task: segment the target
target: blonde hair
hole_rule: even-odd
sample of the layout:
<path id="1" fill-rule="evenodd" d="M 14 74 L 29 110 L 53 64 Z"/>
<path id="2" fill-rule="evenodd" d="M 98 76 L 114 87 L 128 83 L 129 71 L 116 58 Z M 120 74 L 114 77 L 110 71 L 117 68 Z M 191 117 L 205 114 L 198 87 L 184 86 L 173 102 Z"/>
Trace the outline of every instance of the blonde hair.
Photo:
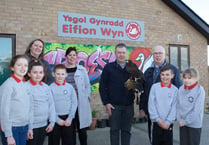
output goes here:
<path id="1" fill-rule="evenodd" d="M 182 75 L 184 79 L 186 75 L 188 75 L 192 78 L 197 78 L 199 81 L 199 71 L 195 68 L 188 68 L 184 71 L 183 71 Z"/>

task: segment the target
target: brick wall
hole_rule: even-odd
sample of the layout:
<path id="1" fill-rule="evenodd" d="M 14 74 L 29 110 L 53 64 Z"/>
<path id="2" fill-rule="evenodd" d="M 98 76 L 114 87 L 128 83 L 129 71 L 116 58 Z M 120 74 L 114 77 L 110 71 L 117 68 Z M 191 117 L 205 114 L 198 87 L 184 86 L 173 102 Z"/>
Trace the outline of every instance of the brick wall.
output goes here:
<path id="1" fill-rule="evenodd" d="M 16 34 L 16 50 L 17 54 L 23 53 L 31 39 L 40 38 L 47 42 L 69 43 L 115 45 L 121 41 L 103 40 L 95 39 L 65 38 L 57 36 L 57 11 L 103 16 L 144 21 L 145 37 L 145 42 L 136 42 L 126 41 L 125 43 L 129 46 L 144 47 L 151 48 L 153 45 L 160 44 L 167 48 L 168 48 L 168 44 L 181 44 L 190 46 L 190 65 L 199 69 L 201 78 L 200 82 L 204 87 L 207 93 L 208 91 L 208 78 L 207 55 L 207 42 L 205 38 L 187 22 L 160 0 L 104 0 L 106 1 L 100 0 L 95 1 L 91 0 L 24 0 L 0 0 L 0 33 L 11 33 Z M 100 118 L 106 117 L 105 110 L 101 103 L 99 94 L 94 92 L 92 96 L 92 108 L 97 108 Z M 177 41 L 177 34 L 182 34 L 183 41 Z M 138 106 L 135 112 L 138 112 Z"/>

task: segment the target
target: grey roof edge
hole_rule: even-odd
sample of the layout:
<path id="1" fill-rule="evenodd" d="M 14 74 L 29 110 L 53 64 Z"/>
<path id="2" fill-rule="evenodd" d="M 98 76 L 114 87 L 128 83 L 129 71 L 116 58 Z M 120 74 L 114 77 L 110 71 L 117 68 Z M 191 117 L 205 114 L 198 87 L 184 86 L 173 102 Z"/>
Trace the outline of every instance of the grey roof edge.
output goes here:
<path id="1" fill-rule="evenodd" d="M 207 44 L 209 44 L 209 25 L 202 19 L 191 9 L 184 3 L 180 0 L 161 0 L 165 3 L 176 12 L 188 22 L 204 36 L 207 40 Z"/>

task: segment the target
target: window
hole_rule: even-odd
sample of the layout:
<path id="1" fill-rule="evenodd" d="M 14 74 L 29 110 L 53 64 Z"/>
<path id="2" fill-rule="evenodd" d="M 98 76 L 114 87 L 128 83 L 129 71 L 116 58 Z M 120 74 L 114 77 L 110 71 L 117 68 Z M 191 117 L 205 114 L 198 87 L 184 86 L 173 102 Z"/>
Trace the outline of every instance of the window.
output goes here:
<path id="1" fill-rule="evenodd" d="M 172 64 L 178 68 L 180 72 L 181 72 L 187 68 L 189 67 L 189 46 L 187 45 L 178 45 L 170 44 L 169 47 L 169 56 L 170 60 L 169 60 L 171 64 Z"/>
<path id="2" fill-rule="evenodd" d="M 15 49 L 16 39 L 16 35 L 14 34 L 4 34 L 0 33 L 0 51 L 1 49 L 0 58 L 0 85 L 9 77 L 11 73 L 10 71 L 9 64 L 12 57 L 13 56 L 15 55 Z"/>

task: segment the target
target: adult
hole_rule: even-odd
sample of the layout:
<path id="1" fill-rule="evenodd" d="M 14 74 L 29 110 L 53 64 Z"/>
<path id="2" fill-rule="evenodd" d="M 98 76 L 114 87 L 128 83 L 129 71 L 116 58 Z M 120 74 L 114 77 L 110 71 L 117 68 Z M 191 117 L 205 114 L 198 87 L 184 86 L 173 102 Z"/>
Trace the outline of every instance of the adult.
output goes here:
<path id="1" fill-rule="evenodd" d="M 44 65 L 45 76 L 43 81 L 48 84 L 51 84 L 54 80 L 53 76 L 52 75 L 52 71 L 49 64 L 46 60 L 43 59 L 44 53 L 44 47 L 45 45 L 43 40 L 39 39 L 34 39 L 36 40 L 32 40 L 29 44 L 25 52 L 25 54 L 29 57 L 30 61 L 30 62 L 36 60 L 40 60 Z"/>
<path id="2" fill-rule="evenodd" d="M 144 74 L 145 82 L 145 92 L 141 97 L 139 108 L 140 112 L 141 115 L 143 116 L 147 115 L 148 121 L 148 135 L 151 142 L 151 121 L 149 117 L 148 110 L 148 100 L 151 87 L 154 83 L 160 82 L 160 68 L 166 65 L 171 65 L 172 68 L 174 73 L 174 78 L 170 82 L 178 88 L 182 85 L 182 80 L 181 82 L 180 74 L 177 68 L 173 65 L 168 63 L 166 59 L 165 49 L 163 46 L 159 45 L 156 46 L 154 46 L 152 51 L 154 60 L 151 66 L 146 70 Z"/>
<path id="3" fill-rule="evenodd" d="M 65 56 L 67 60 L 66 69 L 67 67 L 67 72 L 68 74 L 66 78 L 66 82 L 70 83 L 74 88 L 76 90 L 78 102 L 78 107 L 76 112 L 75 117 L 73 120 L 72 125 L 74 125 L 74 138 L 73 138 L 75 142 L 74 144 L 76 144 L 76 130 L 77 130 L 79 135 L 80 145 L 87 145 L 87 130 L 86 132 L 87 127 L 89 127 L 92 121 L 91 111 L 90 104 L 90 93 L 91 95 L 90 87 L 90 83 L 87 71 L 86 70 L 83 66 L 76 64 L 77 55 L 77 51 L 75 47 L 69 47 L 66 51 L 66 52 Z"/>
<path id="4" fill-rule="evenodd" d="M 131 74 L 127 71 L 126 66 L 126 62 L 127 48 L 125 44 L 121 43 L 118 43 L 115 48 L 115 52 L 116 60 L 113 62 L 106 64 L 102 72 L 100 81 L 99 86 L 99 90 L 101 98 L 103 105 L 105 105 L 108 112 L 109 117 L 110 129 L 110 139 L 111 145 L 120 145 L 119 141 L 120 142 L 119 138 L 121 139 L 121 145 L 130 145 L 131 131 L 130 133 L 131 129 L 132 120 L 134 113 L 134 91 L 130 90 L 128 90 L 125 86 L 125 82 L 131 78 Z"/>

